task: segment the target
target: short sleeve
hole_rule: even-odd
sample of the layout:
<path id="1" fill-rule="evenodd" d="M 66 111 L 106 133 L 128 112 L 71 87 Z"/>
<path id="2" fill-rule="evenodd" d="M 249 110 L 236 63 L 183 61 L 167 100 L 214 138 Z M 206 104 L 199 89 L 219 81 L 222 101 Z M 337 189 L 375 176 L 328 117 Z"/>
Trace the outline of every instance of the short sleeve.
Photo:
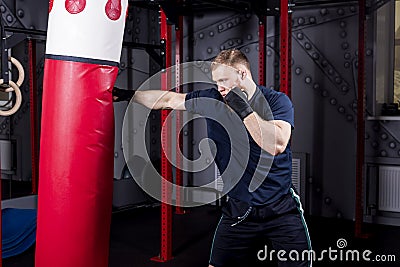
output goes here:
<path id="1" fill-rule="evenodd" d="M 274 120 L 282 120 L 288 122 L 294 129 L 294 108 L 292 103 L 288 96 L 284 93 L 278 92 L 276 96 L 274 97 L 273 101 L 270 102 L 272 112 Z"/>

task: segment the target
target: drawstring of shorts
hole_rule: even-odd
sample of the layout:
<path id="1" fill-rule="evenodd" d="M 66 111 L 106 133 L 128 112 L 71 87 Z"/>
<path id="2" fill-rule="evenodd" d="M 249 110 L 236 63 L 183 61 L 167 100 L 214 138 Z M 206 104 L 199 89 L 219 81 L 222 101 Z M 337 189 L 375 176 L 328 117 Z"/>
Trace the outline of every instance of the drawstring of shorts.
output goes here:
<path id="1" fill-rule="evenodd" d="M 235 226 L 240 223 L 247 218 L 252 210 L 253 207 L 251 205 L 247 210 L 245 214 L 243 216 L 239 216 L 237 219 L 239 220 L 237 222 L 231 225 L 232 227 Z"/>

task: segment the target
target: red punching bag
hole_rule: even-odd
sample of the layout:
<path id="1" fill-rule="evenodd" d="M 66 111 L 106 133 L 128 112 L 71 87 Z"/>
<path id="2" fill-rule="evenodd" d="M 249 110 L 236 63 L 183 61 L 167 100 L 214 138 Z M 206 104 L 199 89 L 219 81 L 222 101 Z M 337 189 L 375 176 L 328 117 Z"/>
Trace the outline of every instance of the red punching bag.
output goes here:
<path id="1" fill-rule="evenodd" d="M 43 87 L 43 97 L 40 152 L 38 206 L 37 239 L 35 261 L 36 267 L 108 267 L 110 223 L 111 219 L 114 141 L 114 121 L 112 97 L 112 90 L 118 71 L 127 7 L 127 0 L 106 0 L 96 1 L 74 0 L 55 0 L 50 2 Z"/>

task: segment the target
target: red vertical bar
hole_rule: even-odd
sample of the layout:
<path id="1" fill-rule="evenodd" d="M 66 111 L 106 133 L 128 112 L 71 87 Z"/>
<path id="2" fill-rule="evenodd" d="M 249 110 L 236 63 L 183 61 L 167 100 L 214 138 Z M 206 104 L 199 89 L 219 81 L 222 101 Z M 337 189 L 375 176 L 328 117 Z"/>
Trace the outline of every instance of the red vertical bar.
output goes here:
<path id="1" fill-rule="evenodd" d="M 265 30 L 266 22 L 266 17 L 264 16 L 260 16 L 259 21 L 259 84 L 262 85 L 266 86 L 266 73 L 265 68 L 266 64 L 266 60 L 265 56 L 266 52 L 266 34 Z"/>
<path id="2" fill-rule="evenodd" d="M 152 258 L 152 260 L 160 262 L 165 262 L 172 259 L 172 206 L 166 203 L 170 203 L 172 190 L 169 182 L 172 182 L 172 169 L 167 157 L 171 152 L 171 135 L 170 130 L 171 128 L 170 123 L 167 119 L 170 111 L 166 110 L 161 110 L 161 124 L 162 128 L 161 133 L 162 144 L 161 155 L 161 173 L 162 177 L 161 194 L 162 201 L 161 206 L 161 250 L 160 255 Z M 165 59 L 164 69 L 161 75 L 161 86 L 162 90 L 168 90 L 170 81 L 170 78 L 166 69 L 171 66 L 171 58 L 170 54 L 171 48 L 171 27 L 167 23 L 166 13 L 161 9 L 160 12 L 160 29 L 161 41 L 165 46 L 165 50 L 162 52 Z"/>
<path id="3" fill-rule="evenodd" d="M 37 122 L 38 118 L 37 113 L 37 98 L 36 61 L 36 45 L 35 40 L 29 39 L 28 42 L 29 69 L 30 93 L 30 122 L 31 142 L 32 176 L 32 193 L 37 195 L 38 181 L 38 157 L 39 153 L 38 146 L 38 131 Z"/>
<path id="4" fill-rule="evenodd" d="M 289 8 L 288 0 L 281 0 L 281 6 L 280 13 L 281 11 L 280 20 L 280 73 L 281 71 L 280 78 L 280 91 L 286 94 L 291 98 L 291 25 L 292 23 L 291 12 Z"/>
<path id="5" fill-rule="evenodd" d="M 365 112 L 365 29 L 366 31 L 365 22 L 365 0 L 359 0 L 359 25 L 358 48 L 358 87 L 357 110 L 357 148 L 356 171 L 356 186 L 355 221 L 355 236 L 358 238 L 367 237 L 363 232 L 363 184 L 364 166 L 365 144 L 365 122 L 364 118 Z"/>
<path id="6" fill-rule="evenodd" d="M 183 16 L 179 16 L 177 24 L 175 28 L 175 39 L 176 37 L 175 46 L 175 53 L 176 87 L 176 92 L 182 93 L 182 77 L 181 64 L 183 60 Z M 176 132 L 178 136 L 176 148 L 176 185 L 181 186 L 183 185 L 183 171 L 178 167 L 182 165 L 181 151 L 183 144 L 182 136 L 180 133 L 182 126 L 182 114 L 179 110 L 176 113 Z M 185 212 L 182 206 L 182 195 L 183 193 L 180 187 L 176 187 L 176 214 L 184 214 Z"/>

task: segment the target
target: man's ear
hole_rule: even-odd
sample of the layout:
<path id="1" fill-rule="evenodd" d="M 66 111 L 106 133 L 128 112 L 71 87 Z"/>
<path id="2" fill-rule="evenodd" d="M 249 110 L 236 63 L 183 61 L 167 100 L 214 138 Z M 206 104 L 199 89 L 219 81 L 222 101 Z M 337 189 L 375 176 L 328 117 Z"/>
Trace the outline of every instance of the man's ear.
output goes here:
<path id="1" fill-rule="evenodd" d="M 241 79 L 244 80 L 246 76 L 246 72 L 244 70 L 240 69 L 238 69 L 238 73 L 239 73 Z"/>

